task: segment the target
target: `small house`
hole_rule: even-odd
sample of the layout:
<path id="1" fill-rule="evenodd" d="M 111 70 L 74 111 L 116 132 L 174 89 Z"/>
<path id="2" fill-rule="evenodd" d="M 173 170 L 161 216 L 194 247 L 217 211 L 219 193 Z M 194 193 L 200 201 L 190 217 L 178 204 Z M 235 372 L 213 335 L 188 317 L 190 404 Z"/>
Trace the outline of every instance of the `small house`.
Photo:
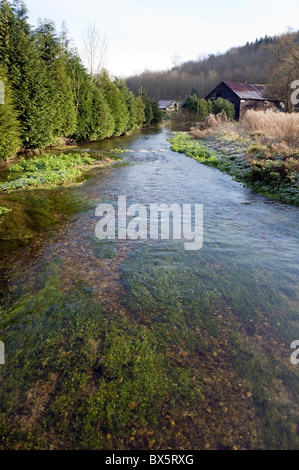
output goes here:
<path id="1" fill-rule="evenodd" d="M 261 110 L 269 112 L 272 111 L 283 111 L 284 107 L 284 103 L 276 99 L 267 88 L 266 85 L 256 85 L 244 83 L 231 82 L 227 81 L 223 81 L 206 96 L 206 100 L 215 100 L 220 97 L 229 101 L 235 106 L 235 119 L 239 119 L 248 109 Z"/>
<path id="2" fill-rule="evenodd" d="M 178 107 L 178 103 L 174 100 L 160 100 L 159 102 L 158 100 L 158 105 L 161 110 L 166 111 L 173 111 L 177 109 Z"/>

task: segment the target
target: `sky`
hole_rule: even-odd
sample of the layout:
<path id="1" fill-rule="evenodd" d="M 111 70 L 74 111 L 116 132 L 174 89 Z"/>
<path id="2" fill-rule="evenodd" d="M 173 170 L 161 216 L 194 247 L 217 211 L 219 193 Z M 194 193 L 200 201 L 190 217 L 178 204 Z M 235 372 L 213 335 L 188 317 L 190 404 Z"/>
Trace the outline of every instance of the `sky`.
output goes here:
<path id="1" fill-rule="evenodd" d="M 74 46 L 81 52 L 83 47 L 83 39 L 88 23 L 95 23 L 97 29 L 106 40 L 108 47 L 105 66 L 112 75 L 123 77 L 139 73 L 147 69 L 153 71 L 166 70 L 179 63 L 208 55 L 226 51 L 232 47 L 243 45 L 261 37 L 280 34 L 291 28 L 299 31 L 299 0 L 270 1 L 266 0 L 150 0 L 24 0 L 29 12 L 29 22 L 35 27 L 39 18 L 43 19 L 47 18 L 55 22 L 57 30 L 60 31 L 62 22 L 65 21 Z"/>

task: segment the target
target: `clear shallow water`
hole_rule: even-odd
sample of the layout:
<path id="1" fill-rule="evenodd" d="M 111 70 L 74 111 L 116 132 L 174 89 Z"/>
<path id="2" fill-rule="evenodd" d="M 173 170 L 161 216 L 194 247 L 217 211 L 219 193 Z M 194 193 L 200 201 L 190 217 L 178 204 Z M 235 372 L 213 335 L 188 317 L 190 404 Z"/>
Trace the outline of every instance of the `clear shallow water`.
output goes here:
<path id="1" fill-rule="evenodd" d="M 58 199 L 82 208 L 78 214 L 65 217 L 58 226 L 47 228 L 47 238 L 43 236 L 3 258 L 3 290 L 11 293 L 2 306 L 2 336 L 6 343 L 6 356 L 22 363 L 24 370 L 16 383 L 14 367 L 5 367 L 2 405 L 3 431 L 8 448 L 17 446 L 67 448 L 150 448 L 298 448 L 299 405 L 298 400 L 299 378 L 298 367 L 290 363 L 290 343 L 299 337 L 298 319 L 299 275 L 298 257 L 299 209 L 259 196 L 221 172 L 170 150 L 170 130 L 146 131 L 131 136 L 83 146 L 79 149 L 94 152 L 122 148 L 129 152 L 121 154 L 123 161 L 108 168 L 92 170 L 83 186 L 54 191 L 54 209 Z M 114 413 L 127 422 L 122 426 L 110 417 L 107 404 L 85 404 L 91 423 L 82 418 L 71 441 L 71 429 L 80 414 L 68 411 L 67 397 L 71 387 L 61 371 L 75 373 L 78 367 L 75 360 L 61 364 L 47 344 L 63 349 L 62 330 L 72 345 L 68 354 L 76 356 L 77 339 L 83 335 L 74 319 L 83 317 L 90 307 L 88 324 L 93 325 L 96 308 L 94 302 L 108 312 L 122 316 L 138 331 L 145 331 L 152 339 L 146 350 L 157 351 L 169 362 L 165 370 L 161 366 L 156 373 L 162 381 L 154 384 L 164 398 L 156 403 L 154 395 L 147 396 L 151 375 L 144 364 L 143 371 L 134 370 L 135 360 L 124 366 L 119 386 L 121 399 L 114 398 L 111 379 L 118 377 L 116 372 L 103 373 L 108 364 L 115 371 L 117 360 L 111 365 L 104 352 L 117 347 L 110 341 L 94 352 L 93 361 L 104 360 L 100 367 L 101 372 L 91 384 L 80 376 L 77 394 L 69 406 L 79 410 L 87 387 L 91 397 L 109 395 L 114 405 Z M 138 202 L 147 206 L 152 203 L 204 204 L 204 244 L 200 251 L 186 252 L 178 241 L 131 241 L 99 242 L 95 236 L 95 207 L 102 202 L 117 203 L 118 196 L 126 196 L 128 205 Z M 107 312 L 99 328 L 101 339 L 105 331 L 119 328 L 117 317 L 111 321 Z M 37 363 L 37 382 L 32 371 L 31 354 L 43 359 Z M 121 327 L 118 344 L 126 343 L 126 327 Z M 34 191 L 33 195 L 47 199 L 49 191 Z M 95 326 L 84 335 L 95 342 Z M 61 425 L 63 412 L 69 414 L 68 424 Z M 39 396 L 43 387 L 47 390 L 45 403 Z M 127 399 L 127 389 L 140 391 Z M 30 417 L 31 428 L 22 423 L 25 417 Z M 91 360 L 85 372 L 96 369 Z M 50 433 L 61 434 L 60 443 Z M 91 296 L 87 307 L 83 295 Z M 172 384 L 168 390 L 164 389 L 166 381 Z M 18 433 L 15 422 L 21 423 Z M 135 354 L 136 342 L 130 354 Z M 76 305 L 75 312 L 68 305 Z"/>

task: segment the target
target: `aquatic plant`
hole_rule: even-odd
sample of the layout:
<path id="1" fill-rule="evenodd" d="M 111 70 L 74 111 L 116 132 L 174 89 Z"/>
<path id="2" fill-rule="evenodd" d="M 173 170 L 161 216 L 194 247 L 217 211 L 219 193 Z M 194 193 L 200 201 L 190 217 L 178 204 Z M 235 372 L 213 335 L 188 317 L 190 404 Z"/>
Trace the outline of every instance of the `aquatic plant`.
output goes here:
<path id="1" fill-rule="evenodd" d="M 9 209 L 5 207 L 0 206 L 0 217 L 5 214 L 11 211 L 9 210 L 11 209 Z"/>

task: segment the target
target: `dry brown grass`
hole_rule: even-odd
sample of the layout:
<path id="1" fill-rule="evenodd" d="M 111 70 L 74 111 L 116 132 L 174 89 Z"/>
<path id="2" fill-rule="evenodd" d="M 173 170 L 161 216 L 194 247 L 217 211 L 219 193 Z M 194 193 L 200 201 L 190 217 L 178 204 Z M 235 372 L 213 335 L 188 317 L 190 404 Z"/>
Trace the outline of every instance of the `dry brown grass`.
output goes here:
<path id="1" fill-rule="evenodd" d="M 225 112 L 222 112 L 217 115 L 211 114 L 203 121 L 199 123 L 198 127 L 191 127 L 189 134 L 190 134 L 192 138 L 197 140 L 202 139 L 209 136 L 214 134 L 216 129 L 218 130 L 224 124 L 228 122 L 227 116 Z"/>
<path id="2" fill-rule="evenodd" d="M 262 141 L 272 141 L 277 148 L 277 150 L 289 152 L 299 148 L 299 114 L 295 113 L 280 113 L 270 112 L 266 113 L 261 111 L 248 110 L 240 122 L 240 130 L 253 135 Z"/>

